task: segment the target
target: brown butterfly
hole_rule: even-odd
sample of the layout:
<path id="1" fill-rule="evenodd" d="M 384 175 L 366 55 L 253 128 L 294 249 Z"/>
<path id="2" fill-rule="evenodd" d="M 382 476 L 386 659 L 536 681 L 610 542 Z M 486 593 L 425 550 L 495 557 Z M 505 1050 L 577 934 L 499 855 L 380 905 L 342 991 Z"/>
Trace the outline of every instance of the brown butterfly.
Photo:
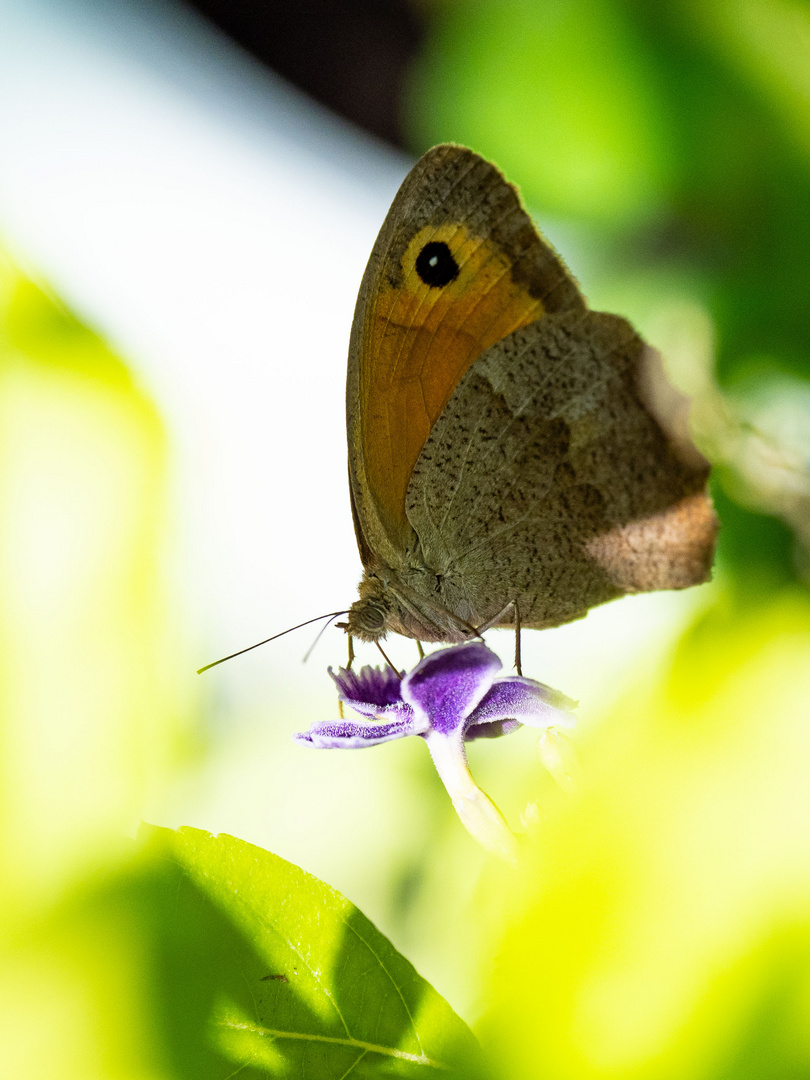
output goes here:
<path id="1" fill-rule="evenodd" d="M 457 642 L 490 625 L 555 626 L 582 616 L 592 607 L 628 593 L 691 586 L 709 577 L 717 525 L 706 491 L 708 466 L 691 445 L 668 430 L 656 414 L 648 377 L 653 353 L 622 317 L 589 311 L 572 277 L 533 225 L 514 188 L 493 165 L 463 146 L 439 145 L 426 153 L 406 177 L 384 222 L 363 277 L 352 328 L 347 381 L 347 415 L 352 511 L 364 574 L 345 627 L 352 636 L 375 641 L 391 631 L 422 640 Z"/>

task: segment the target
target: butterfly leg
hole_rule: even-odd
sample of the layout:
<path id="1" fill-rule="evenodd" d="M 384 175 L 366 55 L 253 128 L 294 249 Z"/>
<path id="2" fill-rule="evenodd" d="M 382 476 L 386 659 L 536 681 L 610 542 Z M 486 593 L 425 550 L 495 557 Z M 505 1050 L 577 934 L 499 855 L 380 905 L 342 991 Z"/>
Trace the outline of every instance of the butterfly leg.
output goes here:
<path id="1" fill-rule="evenodd" d="M 518 600 L 514 600 L 515 622 L 515 668 L 518 676 L 522 676 L 521 639 L 521 624 L 519 604 Z"/>
<path id="2" fill-rule="evenodd" d="M 495 615 L 492 619 L 478 627 L 476 632 L 479 637 L 487 630 L 500 621 L 510 608 L 514 608 L 515 635 L 515 667 L 518 675 L 522 675 L 521 652 L 521 622 L 518 600 L 513 600 L 506 604 L 502 610 Z"/>
<path id="3" fill-rule="evenodd" d="M 420 660 L 424 658 L 425 654 L 424 649 L 421 642 L 417 638 L 416 643 L 418 652 Z"/>
<path id="4" fill-rule="evenodd" d="M 353 664 L 355 657 L 353 642 L 353 638 L 351 635 L 347 635 L 348 639 L 348 658 L 346 670 L 348 671 L 352 669 Z M 345 719 L 344 715 L 343 702 L 339 697 L 338 700 L 338 712 L 341 720 Z"/>
<path id="5" fill-rule="evenodd" d="M 380 644 L 379 640 L 375 640 L 374 644 L 375 644 L 381 654 L 387 665 L 389 667 L 394 671 L 397 676 L 401 681 L 401 676 L 398 670 L 394 665 Z"/>
<path id="6" fill-rule="evenodd" d="M 509 601 L 496 615 L 486 622 L 473 629 L 474 634 L 480 638 L 483 633 L 500 622 L 504 615 L 515 605 L 515 601 Z"/>

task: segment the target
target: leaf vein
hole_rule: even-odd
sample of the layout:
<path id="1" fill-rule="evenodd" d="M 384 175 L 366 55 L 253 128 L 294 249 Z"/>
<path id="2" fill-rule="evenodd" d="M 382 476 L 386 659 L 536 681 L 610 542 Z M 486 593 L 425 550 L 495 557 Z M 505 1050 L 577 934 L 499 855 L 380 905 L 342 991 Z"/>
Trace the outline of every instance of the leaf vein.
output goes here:
<path id="1" fill-rule="evenodd" d="M 345 1080 L 355 1069 L 360 1062 L 366 1055 L 368 1051 L 364 1049 L 356 1059 L 352 1063 L 347 1070 L 338 1080 Z"/>
<path id="2" fill-rule="evenodd" d="M 224 1020 L 217 1022 L 218 1026 L 244 1031 L 267 1037 L 320 1042 L 357 1048 L 367 1053 L 375 1053 L 446 1071 L 448 1066 L 428 1057 L 423 1053 L 418 1055 L 391 1047 L 370 1043 L 356 1039 L 271 1029 L 248 1023 Z"/>
<path id="3" fill-rule="evenodd" d="M 388 970 L 382 960 L 369 943 L 349 921 L 343 920 L 348 929 L 352 931 L 355 935 L 369 950 L 393 986 L 401 1001 L 414 1033 L 415 1038 L 423 1057 L 425 1057 L 421 1039 L 412 1014 L 406 1002 L 403 994 L 397 982 Z"/>

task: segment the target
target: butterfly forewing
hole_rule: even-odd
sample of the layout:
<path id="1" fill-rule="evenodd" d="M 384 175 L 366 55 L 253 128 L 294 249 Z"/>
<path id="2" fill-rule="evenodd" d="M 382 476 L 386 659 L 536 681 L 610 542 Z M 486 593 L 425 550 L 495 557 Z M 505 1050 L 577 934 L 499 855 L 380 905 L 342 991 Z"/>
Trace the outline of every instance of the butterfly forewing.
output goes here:
<path id="1" fill-rule="evenodd" d="M 465 148 L 445 144 L 428 152 L 409 174 L 393 203 L 374 248 L 361 286 L 352 334 L 347 392 L 351 490 L 361 551 L 375 553 L 390 565 L 401 566 L 413 541 L 405 507 L 405 498 L 413 467 L 433 427 L 463 375 L 484 350 L 514 331 L 558 310 L 585 310 L 578 289 L 558 258 L 538 234 L 512 186 L 507 183 L 495 166 Z"/>

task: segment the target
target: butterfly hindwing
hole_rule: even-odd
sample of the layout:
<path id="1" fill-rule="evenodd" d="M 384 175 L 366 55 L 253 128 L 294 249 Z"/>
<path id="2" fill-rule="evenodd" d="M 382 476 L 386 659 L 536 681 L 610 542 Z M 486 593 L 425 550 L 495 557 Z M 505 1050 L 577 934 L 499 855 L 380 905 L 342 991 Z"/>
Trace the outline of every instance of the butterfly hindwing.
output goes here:
<path id="1" fill-rule="evenodd" d="M 494 617 L 511 600 L 518 600 L 524 626 L 553 626 L 584 614 L 588 608 L 628 592 L 683 587 L 707 580 L 717 525 L 705 489 L 708 467 L 697 455 L 684 456 L 643 400 L 641 375 L 648 349 L 626 321 L 611 315 L 579 311 L 547 316 L 490 347 L 467 371 L 431 431 L 414 468 L 407 495 L 407 515 L 419 542 L 419 562 L 440 581 L 442 605 L 478 625 Z"/>

